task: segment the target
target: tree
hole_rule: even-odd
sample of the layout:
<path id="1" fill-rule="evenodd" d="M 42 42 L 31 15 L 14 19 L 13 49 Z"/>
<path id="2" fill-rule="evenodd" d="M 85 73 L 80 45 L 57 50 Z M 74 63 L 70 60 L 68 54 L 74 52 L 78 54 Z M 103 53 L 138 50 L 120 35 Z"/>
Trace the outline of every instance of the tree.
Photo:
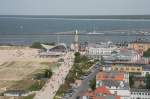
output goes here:
<path id="1" fill-rule="evenodd" d="M 52 70 L 50 69 L 45 69 L 43 73 L 45 78 L 50 78 L 52 75 Z"/>
<path id="2" fill-rule="evenodd" d="M 90 80 L 89 84 L 90 88 L 94 91 L 96 88 L 96 77 L 93 78 L 95 79 Z"/>
<path id="3" fill-rule="evenodd" d="M 35 74 L 35 79 L 48 78 L 50 78 L 52 75 L 53 74 L 51 69 L 45 69 L 40 73 Z"/>
<path id="4" fill-rule="evenodd" d="M 143 56 L 146 57 L 150 57 L 150 47 L 148 50 L 143 53 Z"/>
<path id="5" fill-rule="evenodd" d="M 29 47 L 34 48 L 41 49 L 42 47 L 40 42 L 35 42 Z"/>
<path id="6" fill-rule="evenodd" d="M 146 86 L 147 89 L 150 89 L 150 74 L 146 74 L 145 78 Z"/>
<path id="7" fill-rule="evenodd" d="M 75 63 L 79 63 L 81 58 L 80 54 L 81 53 L 77 52 L 73 55 L 75 55 Z"/>
<path id="8" fill-rule="evenodd" d="M 133 81 L 134 76 L 131 74 L 129 74 L 129 82 L 130 88 L 132 88 L 134 84 L 134 79 Z"/>
<path id="9" fill-rule="evenodd" d="M 55 43 L 53 41 L 52 43 L 46 42 L 40 43 L 42 42 L 35 42 L 29 47 L 33 48 L 42 49 L 42 45 L 40 44 L 51 45 L 55 45 Z"/>

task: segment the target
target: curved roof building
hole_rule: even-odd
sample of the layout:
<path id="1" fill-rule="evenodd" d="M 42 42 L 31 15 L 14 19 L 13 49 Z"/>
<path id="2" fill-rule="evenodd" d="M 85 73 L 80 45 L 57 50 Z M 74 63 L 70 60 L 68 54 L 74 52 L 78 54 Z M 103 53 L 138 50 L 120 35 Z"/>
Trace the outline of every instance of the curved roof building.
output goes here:
<path id="1" fill-rule="evenodd" d="M 66 44 L 62 43 L 59 44 L 54 46 L 50 45 L 41 44 L 43 48 L 43 49 L 44 50 L 40 51 L 40 56 L 60 56 L 65 54 L 68 50 Z"/>

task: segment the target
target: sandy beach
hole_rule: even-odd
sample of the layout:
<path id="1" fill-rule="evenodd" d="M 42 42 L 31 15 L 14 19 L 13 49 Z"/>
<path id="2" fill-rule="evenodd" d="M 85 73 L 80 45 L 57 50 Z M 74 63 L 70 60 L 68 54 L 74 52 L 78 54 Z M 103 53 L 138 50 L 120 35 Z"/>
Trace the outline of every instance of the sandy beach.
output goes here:
<path id="1" fill-rule="evenodd" d="M 48 58 L 40 58 L 38 54 L 39 54 L 39 49 L 35 49 L 27 47 L 22 47 L 6 46 L 1 46 L 0 49 L 0 65 L 4 63 L 5 62 L 20 61 L 29 61 L 44 62 L 42 61 L 47 62 L 51 62 L 56 61 L 56 58 L 50 58 L 52 57 Z"/>
<path id="2" fill-rule="evenodd" d="M 1 46 L 0 49 L 0 90 L 6 89 L 5 88 L 10 86 L 16 81 L 18 81 L 28 77 L 36 72 L 41 71 L 39 70 L 47 68 L 51 66 L 51 63 L 55 62 L 59 59 L 55 58 L 50 58 L 52 57 L 46 58 L 42 58 L 38 56 L 39 52 L 38 54 L 39 50 L 37 49 L 35 49 L 27 47 L 5 46 Z"/>

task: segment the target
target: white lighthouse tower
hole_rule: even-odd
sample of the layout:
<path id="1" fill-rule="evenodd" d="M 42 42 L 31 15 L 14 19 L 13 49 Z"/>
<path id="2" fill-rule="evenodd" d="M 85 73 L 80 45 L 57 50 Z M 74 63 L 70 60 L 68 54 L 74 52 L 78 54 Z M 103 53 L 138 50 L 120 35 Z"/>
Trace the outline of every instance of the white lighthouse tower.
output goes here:
<path id="1" fill-rule="evenodd" d="M 78 31 L 76 30 L 75 34 L 75 38 L 74 41 L 75 39 L 74 46 L 74 51 L 77 52 L 79 51 L 79 42 Z"/>

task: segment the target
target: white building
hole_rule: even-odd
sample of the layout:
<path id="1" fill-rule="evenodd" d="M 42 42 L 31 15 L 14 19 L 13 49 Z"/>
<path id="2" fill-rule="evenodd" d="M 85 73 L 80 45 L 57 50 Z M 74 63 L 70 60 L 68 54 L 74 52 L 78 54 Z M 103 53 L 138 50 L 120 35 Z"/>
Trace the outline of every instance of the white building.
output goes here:
<path id="1" fill-rule="evenodd" d="M 125 48 L 120 48 L 111 53 L 111 55 L 107 57 L 104 57 L 104 59 L 110 61 L 108 60 L 113 61 L 111 60 L 120 61 L 126 61 L 134 63 L 139 62 L 137 61 L 141 60 L 141 58 L 140 54 L 133 50 Z"/>
<path id="2" fill-rule="evenodd" d="M 150 65 L 144 65 L 142 66 L 143 70 L 141 74 L 141 76 L 145 77 L 147 75 L 145 74 L 150 74 Z"/>
<path id="3" fill-rule="evenodd" d="M 54 46 L 49 45 L 41 44 L 43 48 L 44 49 L 40 51 L 39 54 L 40 57 L 47 57 L 56 56 L 60 56 L 65 55 L 68 51 L 66 44 L 62 43 L 59 44 Z"/>
<path id="4" fill-rule="evenodd" d="M 4 91 L 4 96 L 17 96 L 15 97 L 20 96 L 28 96 L 30 94 L 22 90 L 9 90 L 5 92 Z"/>
<path id="5" fill-rule="evenodd" d="M 87 53 L 86 53 L 90 59 L 91 58 L 100 59 L 102 55 L 103 56 L 110 56 L 112 52 L 116 50 L 117 48 L 118 47 L 114 45 L 110 42 L 106 42 L 108 43 L 93 44 L 89 44 L 88 47 Z"/>
<path id="6" fill-rule="evenodd" d="M 131 98 L 129 99 L 150 99 L 150 90 L 144 89 L 132 89 L 130 90 L 131 92 Z"/>
<path id="7" fill-rule="evenodd" d="M 97 74 L 96 79 L 96 88 L 103 86 L 105 86 L 108 88 L 112 95 L 113 94 L 117 95 L 121 97 L 121 99 L 130 99 L 130 91 L 128 79 L 130 78 L 128 78 L 129 76 L 130 75 L 120 72 L 99 72 L 101 73 Z M 128 76 L 128 77 L 124 77 L 127 76 Z"/>

